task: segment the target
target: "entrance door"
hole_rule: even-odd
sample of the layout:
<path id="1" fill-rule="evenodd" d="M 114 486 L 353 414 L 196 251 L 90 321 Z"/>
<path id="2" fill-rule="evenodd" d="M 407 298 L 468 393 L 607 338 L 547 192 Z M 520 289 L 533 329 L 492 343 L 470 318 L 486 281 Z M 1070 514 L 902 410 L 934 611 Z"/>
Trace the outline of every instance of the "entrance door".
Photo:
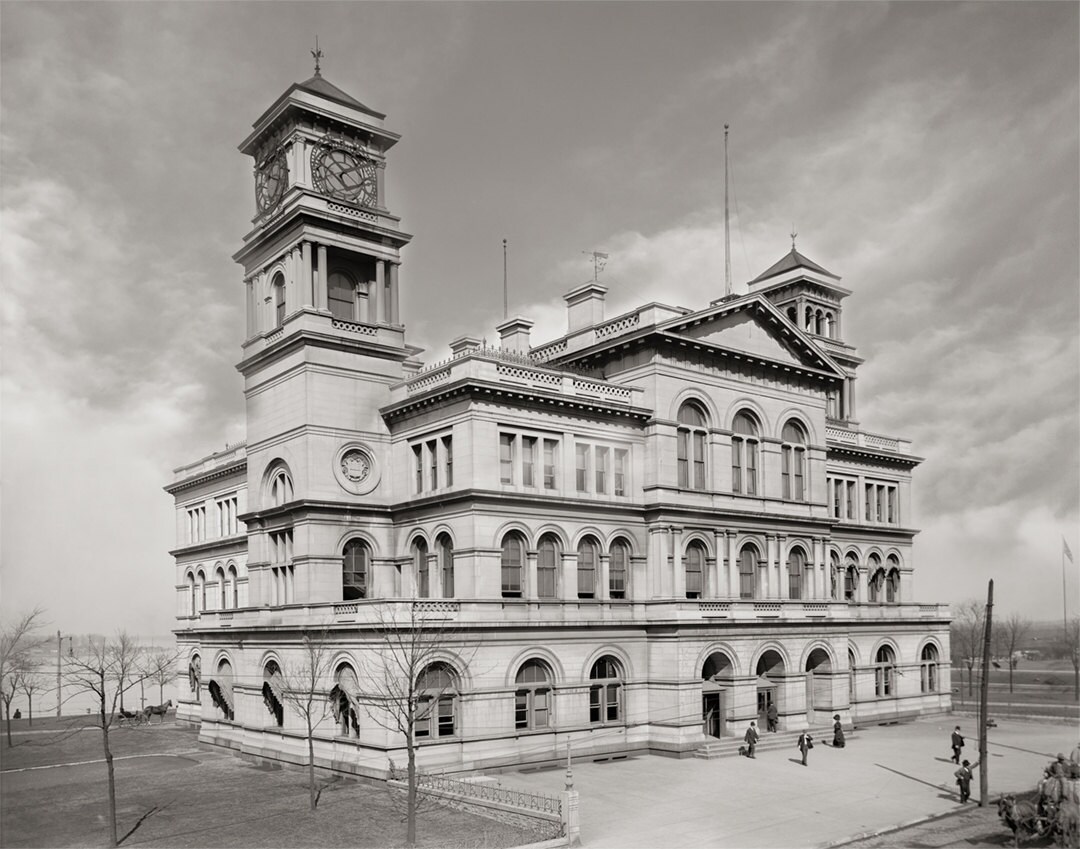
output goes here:
<path id="1" fill-rule="evenodd" d="M 703 693 L 703 731 L 705 735 L 720 738 L 722 729 L 722 701 L 720 692 Z"/>
<path id="2" fill-rule="evenodd" d="M 758 720 L 759 728 L 767 728 L 767 713 L 769 706 L 775 702 L 775 688 L 758 688 L 757 693 Z"/>

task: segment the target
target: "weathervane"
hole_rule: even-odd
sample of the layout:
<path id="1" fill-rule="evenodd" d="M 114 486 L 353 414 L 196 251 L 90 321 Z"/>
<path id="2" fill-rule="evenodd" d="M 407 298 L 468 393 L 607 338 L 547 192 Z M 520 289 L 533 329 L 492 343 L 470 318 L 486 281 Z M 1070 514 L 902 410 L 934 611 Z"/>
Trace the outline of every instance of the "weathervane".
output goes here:
<path id="1" fill-rule="evenodd" d="M 598 282 L 598 275 L 604 268 L 609 257 L 609 254 L 597 251 L 583 251 L 582 253 L 592 257 L 594 268 L 594 277 L 592 282 Z"/>
<path id="2" fill-rule="evenodd" d="M 796 242 L 797 232 L 793 223 L 792 228 L 790 235 L 792 242 L 792 251 L 795 252 L 796 248 Z"/>
<path id="3" fill-rule="evenodd" d="M 315 60 L 315 76 L 321 76 L 320 60 L 324 54 L 319 47 L 318 42 L 318 38 L 316 35 L 316 49 L 311 51 L 310 51 Z"/>

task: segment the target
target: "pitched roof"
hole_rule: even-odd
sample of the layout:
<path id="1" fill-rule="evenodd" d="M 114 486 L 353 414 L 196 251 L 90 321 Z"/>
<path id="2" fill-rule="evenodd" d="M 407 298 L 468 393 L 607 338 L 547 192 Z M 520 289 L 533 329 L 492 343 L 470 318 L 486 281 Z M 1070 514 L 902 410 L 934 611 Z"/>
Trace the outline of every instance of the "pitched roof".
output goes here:
<path id="1" fill-rule="evenodd" d="M 789 253 L 761 274 L 751 282 L 755 283 L 800 267 L 837 279 L 840 278 L 799 253 L 793 248 Z"/>
<path id="2" fill-rule="evenodd" d="M 293 88 L 301 89 L 321 96 L 347 106 L 353 107 L 373 116 L 385 119 L 385 115 L 370 108 L 325 79 L 321 74 L 317 74 L 303 82 L 294 84 Z"/>

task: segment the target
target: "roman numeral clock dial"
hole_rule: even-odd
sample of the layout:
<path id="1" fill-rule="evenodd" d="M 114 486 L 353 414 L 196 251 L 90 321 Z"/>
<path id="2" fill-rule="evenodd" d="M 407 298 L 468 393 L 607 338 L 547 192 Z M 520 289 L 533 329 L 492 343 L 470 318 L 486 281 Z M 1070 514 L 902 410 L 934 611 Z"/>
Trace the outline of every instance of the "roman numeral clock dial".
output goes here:
<path id="1" fill-rule="evenodd" d="M 377 202 L 377 187 L 376 164 L 362 149 L 340 138 L 326 137 L 316 144 L 311 155 L 311 167 L 312 179 L 316 189 L 322 193 L 351 204 L 366 207 L 375 207 Z"/>

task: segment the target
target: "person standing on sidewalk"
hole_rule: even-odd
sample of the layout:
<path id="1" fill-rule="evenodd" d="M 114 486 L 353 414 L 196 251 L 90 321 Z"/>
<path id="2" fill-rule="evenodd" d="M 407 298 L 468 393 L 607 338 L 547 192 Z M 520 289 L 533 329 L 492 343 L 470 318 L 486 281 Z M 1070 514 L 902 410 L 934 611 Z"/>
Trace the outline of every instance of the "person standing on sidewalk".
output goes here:
<path id="1" fill-rule="evenodd" d="M 833 728 L 834 732 L 834 736 L 832 745 L 837 748 L 843 748 L 846 744 L 841 719 L 839 714 L 834 715 L 834 724 Z"/>
<path id="2" fill-rule="evenodd" d="M 970 797 L 970 785 L 973 778 L 972 770 L 979 766 L 980 761 L 976 761 L 973 765 L 965 758 L 960 768 L 954 774 L 960 789 L 960 803 L 966 803 Z"/>
<path id="3" fill-rule="evenodd" d="M 965 742 L 963 737 L 960 732 L 960 726 L 956 726 L 951 736 L 951 745 L 953 754 L 952 761 L 958 764 L 960 763 L 960 754 Z"/>
<path id="4" fill-rule="evenodd" d="M 751 721 L 744 737 L 747 751 L 747 757 L 752 758 L 756 758 L 755 753 L 755 747 L 759 737 L 755 722 Z"/>
<path id="5" fill-rule="evenodd" d="M 807 766 L 807 754 L 809 749 L 813 747 L 812 735 L 808 732 L 804 731 L 800 735 L 797 742 L 797 745 L 801 752 L 802 760 L 801 762 L 803 766 Z"/>
<path id="6" fill-rule="evenodd" d="M 777 732 L 778 714 L 778 710 L 775 703 L 770 703 L 768 707 L 766 715 L 767 721 L 767 730 L 770 732 Z"/>

